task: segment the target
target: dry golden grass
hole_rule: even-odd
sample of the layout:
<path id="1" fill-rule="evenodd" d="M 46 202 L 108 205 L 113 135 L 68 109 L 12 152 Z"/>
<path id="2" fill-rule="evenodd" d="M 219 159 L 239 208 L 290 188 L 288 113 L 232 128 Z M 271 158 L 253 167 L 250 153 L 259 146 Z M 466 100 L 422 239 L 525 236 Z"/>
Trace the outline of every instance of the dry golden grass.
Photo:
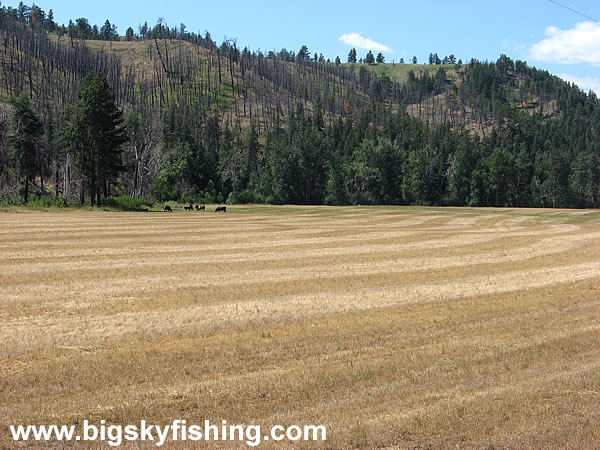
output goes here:
<path id="1" fill-rule="evenodd" d="M 231 207 L 227 214 L 201 213 L 20 212 L 0 214 L 0 446 L 12 446 L 8 424 L 79 424 L 85 420 L 126 425 L 145 421 L 167 425 L 176 419 L 262 425 L 326 424 L 329 447 L 403 447 L 424 446 L 599 447 L 600 435 L 600 211 L 422 208 Z M 302 447 L 323 447 L 323 443 L 301 442 Z"/>

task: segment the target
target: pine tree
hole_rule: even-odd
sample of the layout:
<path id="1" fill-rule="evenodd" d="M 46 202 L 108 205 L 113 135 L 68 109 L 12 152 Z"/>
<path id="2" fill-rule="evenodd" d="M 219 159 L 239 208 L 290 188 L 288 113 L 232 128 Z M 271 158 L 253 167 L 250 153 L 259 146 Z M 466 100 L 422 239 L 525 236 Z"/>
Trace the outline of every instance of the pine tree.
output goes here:
<path id="1" fill-rule="evenodd" d="M 129 41 L 133 40 L 134 34 L 133 28 L 131 27 L 129 27 L 126 31 L 125 37 L 126 35 L 126 40 Z"/>
<path id="2" fill-rule="evenodd" d="M 306 45 L 302 45 L 297 55 L 298 62 L 299 61 L 309 61 L 310 59 L 310 52 L 307 46 Z"/>
<path id="3" fill-rule="evenodd" d="M 355 48 L 353 48 L 349 51 L 347 63 L 356 63 L 357 61 L 357 53 Z"/>
<path id="4" fill-rule="evenodd" d="M 40 138 L 43 134 L 43 126 L 38 115 L 32 108 L 27 97 L 23 94 L 19 94 L 10 98 L 10 103 L 13 108 L 11 137 L 13 157 L 17 160 L 20 176 L 25 176 L 24 193 L 24 202 L 28 203 L 29 182 L 35 179 L 39 148 L 41 144 Z"/>
<path id="5" fill-rule="evenodd" d="M 101 27 L 100 32 L 100 39 L 110 41 L 118 39 L 118 34 L 116 28 L 116 26 L 111 24 L 109 20 L 108 19 L 104 22 L 106 23 Z"/>
<path id="6" fill-rule="evenodd" d="M 97 202 L 99 206 L 102 190 L 105 197 L 109 194 L 111 181 L 124 169 L 121 154 L 121 145 L 127 141 L 122 112 L 118 109 L 107 80 L 95 73 L 88 73 L 81 83 L 77 92 L 76 103 L 68 110 L 68 124 L 64 133 L 65 142 L 69 150 L 73 151 L 77 159 L 81 176 L 80 197 L 80 204 L 84 203 L 86 186 L 89 192 L 92 207 Z"/>
<path id="7" fill-rule="evenodd" d="M 52 32 L 56 31 L 56 25 L 54 21 L 54 14 L 52 9 L 50 9 L 47 15 L 46 20 L 46 27 L 47 31 Z"/>

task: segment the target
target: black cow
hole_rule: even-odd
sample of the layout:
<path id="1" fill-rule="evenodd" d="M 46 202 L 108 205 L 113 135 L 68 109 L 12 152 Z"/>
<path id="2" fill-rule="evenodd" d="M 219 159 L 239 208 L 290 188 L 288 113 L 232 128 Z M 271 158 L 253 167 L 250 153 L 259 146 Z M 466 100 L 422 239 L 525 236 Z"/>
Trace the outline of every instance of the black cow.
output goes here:
<path id="1" fill-rule="evenodd" d="M 172 208 L 168 205 L 165 205 L 164 207 L 164 211 L 167 212 L 172 212 Z"/>
<path id="2" fill-rule="evenodd" d="M 226 212 L 226 206 L 220 206 L 215 209 L 215 212 Z"/>

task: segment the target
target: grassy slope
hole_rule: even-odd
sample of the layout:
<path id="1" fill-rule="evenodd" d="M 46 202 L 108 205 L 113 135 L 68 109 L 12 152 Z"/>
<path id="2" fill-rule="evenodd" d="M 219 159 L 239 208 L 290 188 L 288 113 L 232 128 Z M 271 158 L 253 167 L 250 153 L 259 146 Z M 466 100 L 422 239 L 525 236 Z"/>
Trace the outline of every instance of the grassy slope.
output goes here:
<path id="1" fill-rule="evenodd" d="M 391 79 L 400 83 L 406 82 L 408 78 L 408 73 L 412 70 L 418 78 L 424 74 L 433 75 L 442 67 L 446 70 L 449 76 L 455 74 L 457 69 L 457 65 L 443 65 L 407 64 L 400 64 L 384 63 L 371 65 L 365 64 L 354 64 L 356 73 L 358 74 L 361 67 L 364 67 L 371 71 L 375 72 L 378 76 L 387 75 Z"/>
<path id="2" fill-rule="evenodd" d="M 598 211 L 430 208 L 361 208 L 255 207 L 233 208 L 227 213 L 103 213 L 82 211 L 65 214 L 28 212 L 0 214 L 0 318 L 0 382 L 3 386 L 0 407 L 0 447 L 13 445 L 6 433 L 8 423 L 80 423 L 85 419 L 110 424 L 171 423 L 173 419 L 254 424 L 326 424 L 328 443 L 301 443 L 314 448 L 421 446 L 593 447 L 599 442 L 600 344 L 598 290 L 600 279 Z"/>

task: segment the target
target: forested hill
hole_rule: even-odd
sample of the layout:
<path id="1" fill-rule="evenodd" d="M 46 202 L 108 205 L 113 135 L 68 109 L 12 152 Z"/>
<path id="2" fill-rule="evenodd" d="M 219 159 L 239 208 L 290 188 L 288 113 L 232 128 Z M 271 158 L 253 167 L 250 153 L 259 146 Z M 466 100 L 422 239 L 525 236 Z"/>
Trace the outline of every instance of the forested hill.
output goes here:
<path id="1" fill-rule="evenodd" d="M 264 53 L 247 50 L 234 40 L 215 43 L 207 32 L 204 37 L 159 23 L 119 37 L 109 20 L 101 29 L 80 18 L 66 26 L 57 26 L 49 13 L 22 5 L 23 10 L 0 8 L 0 196 L 7 201 L 17 201 L 27 190 L 67 197 L 93 188 L 88 197 L 121 194 L 150 197 L 159 201 L 254 202 L 321 204 L 412 204 L 506 206 L 598 207 L 600 184 L 600 105 L 594 93 L 587 94 L 554 76 L 503 55 L 495 62 L 468 61 L 451 64 L 415 64 L 377 64 L 332 62 L 302 46 L 297 52 L 282 51 Z M 109 164 L 101 153 L 85 155 L 74 146 L 73 121 L 81 98 L 81 82 L 90 71 L 107 80 L 119 108 L 123 111 L 125 139 L 114 156 L 120 160 Z M 27 103 L 42 126 L 27 141 L 17 113 L 26 111 Z"/>

